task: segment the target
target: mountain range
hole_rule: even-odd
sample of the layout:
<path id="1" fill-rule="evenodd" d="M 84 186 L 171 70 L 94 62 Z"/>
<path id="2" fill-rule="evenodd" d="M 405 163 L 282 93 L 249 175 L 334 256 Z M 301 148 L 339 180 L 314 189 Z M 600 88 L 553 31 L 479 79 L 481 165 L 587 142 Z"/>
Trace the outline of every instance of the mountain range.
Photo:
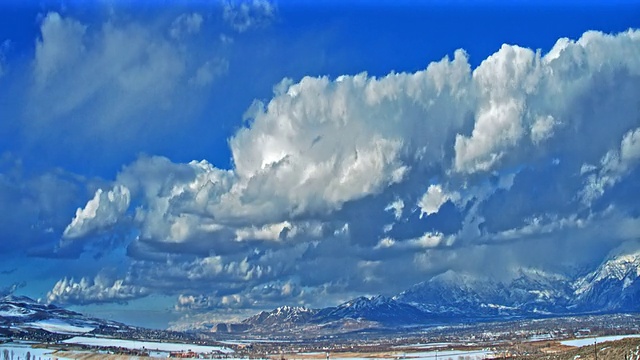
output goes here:
<path id="1" fill-rule="evenodd" d="M 587 314 L 598 314 L 620 312 L 640 312 L 640 251 L 620 255 L 610 256 L 593 271 L 577 278 L 523 268 L 514 279 L 506 283 L 466 273 L 447 271 L 424 282 L 419 283 L 392 297 L 377 296 L 356 298 L 337 306 L 318 309 L 290 306 L 283 306 L 269 312 L 264 311 L 243 321 L 235 327 L 242 332 L 262 333 L 293 332 L 304 333 L 323 330 L 353 331 L 376 328 L 381 329 L 427 326 L 452 323 Z M 203 324 L 191 324 L 191 330 L 204 330 Z"/>
<path id="2" fill-rule="evenodd" d="M 318 309 L 284 305 L 272 311 L 263 311 L 238 323 L 194 322 L 174 326 L 171 330 L 207 331 L 250 334 L 322 334 L 377 330 L 394 331 L 447 324 L 514 319 L 526 319 L 572 315 L 640 312 L 640 251 L 610 256 L 594 270 L 582 276 L 572 277 L 523 268 L 514 279 L 506 283 L 467 273 L 447 271 L 391 297 L 380 296 L 356 298 L 336 306 Z M 81 314 L 48 304 L 40 303 L 26 297 L 10 295 L 0 299 L 0 336 L 16 337 L 25 332 L 49 334 L 118 333 L 140 330 L 117 322 L 86 317 Z"/>

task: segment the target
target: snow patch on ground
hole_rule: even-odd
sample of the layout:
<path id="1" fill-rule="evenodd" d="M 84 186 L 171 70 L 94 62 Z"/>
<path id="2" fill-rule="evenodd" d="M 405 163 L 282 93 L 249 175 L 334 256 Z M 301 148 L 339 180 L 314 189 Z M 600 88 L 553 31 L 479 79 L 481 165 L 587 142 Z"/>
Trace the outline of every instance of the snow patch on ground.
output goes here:
<path id="1" fill-rule="evenodd" d="M 23 317 L 31 315 L 35 313 L 35 311 L 28 309 L 23 308 L 10 304 L 3 304 L 5 305 L 0 306 L 0 316 L 5 317 Z"/>
<path id="2" fill-rule="evenodd" d="M 615 341 L 628 338 L 639 338 L 640 334 L 632 334 L 630 335 L 619 335 L 613 336 L 595 337 L 583 338 L 571 340 L 566 340 L 559 342 L 563 345 L 577 347 L 581 347 L 591 345 L 595 342 L 600 343 L 610 341 Z"/>
<path id="3" fill-rule="evenodd" d="M 241 340 L 222 340 L 217 342 L 228 345 L 246 345 L 254 343 L 296 343 L 301 341 L 299 340 L 278 340 L 258 339 L 245 339 Z"/>
<path id="4" fill-rule="evenodd" d="M 397 345 L 392 347 L 395 348 L 412 348 L 423 349 L 436 348 L 449 347 L 456 346 L 460 345 L 460 343 L 450 342 L 440 342 L 436 343 L 417 343 L 405 345 Z"/>
<path id="5" fill-rule="evenodd" d="M 10 356 L 9 359 L 26 359 L 28 352 L 31 358 L 32 359 L 51 360 L 55 359 L 62 360 L 70 360 L 72 359 L 63 358 L 58 356 L 54 354 L 55 350 L 40 348 L 33 348 L 29 345 L 25 344 L 13 344 L 9 346 L 5 345 L 0 345 L 0 357 L 4 358 L 5 351 Z"/>
<path id="6" fill-rule="evenodd" d="M 114 347 L 119 347 L 129 349 L 143 350 L 141 349 L 169 352 L 179 352 L 192 351 L 198 353 L 204 353 L 219 352 L 227 354 L 233 352 L 233 350 L 229 348 L 217 346 L 207 346 L 179 343 L 169 343 L 142 341 L 127 340 L 108 338 L 98 338 L 77 336 L 63 341 L 65 343 L 91 346 Z"/>
<path id="7" fill-rule="evenodd" d="M 62 320 L 56 319 L 50 319 L 24 324 L 27 326 L 37 328 L 51 332 L 55 333 L 66 334 L 81 334 L 89 332 L 95 329 L 94 327 L 86 326 L 78 326 L 70 324 Z"/>

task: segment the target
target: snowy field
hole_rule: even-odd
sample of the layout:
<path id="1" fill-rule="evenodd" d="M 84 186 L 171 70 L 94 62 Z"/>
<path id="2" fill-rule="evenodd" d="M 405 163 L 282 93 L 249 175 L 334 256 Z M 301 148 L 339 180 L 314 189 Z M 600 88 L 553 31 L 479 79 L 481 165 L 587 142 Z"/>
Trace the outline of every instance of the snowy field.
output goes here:
<path id="1" fill-rule="evenodd" d="M 471 360 L 491 358 L 495 357 L 495 354 L 490 350 L 484 350 L 481 349 L 477 350 L 455 350 L 435 351 L 411 353 L 405 353 L 405 359 L 416 360 L 428 360 L 433 359 L 446 360 L 450 359 L 455 360 L 462 358 Z M 360 357 L 330 357 L 331 360 L 361 360 L 370 359 L 372 358 Z"/>
<path id="2" fill-rule="evenodd" d="M 559 342 L 563 345 L 577 347 L 581 347 L 594 344 L 594 342 L 600 343 L 610 341 L 614 341 L 623 339 L 628 338 L 636 338 L 640 337 L 640 334 L 633 334 L 631 335 L 620 335 L 612 336 L 596 337 L 592 337 L 570 340 L 566 340 Z"/>
<path id="3" fill-rule="evenodd" d="M 404 354 L 403 358 L 411 360 L 427 360 L 431 359 L 448 360 L 448 359 L 455 360 L 462 358 L 471 360 L 491 358 L 496 357 L 492 350 L 485 349 L 480 349 L 476 350 L 447 350 L 439 351 L 417 352 Z M 373 359 L 375 358 L 359 357 L 338 357 L 330 356 L 330 360 L 356 360 Z M 305 353 L 306 356 L 313 353 Z"/>
<path id="4" fill-rule="evenodd" d="M 446 347 L 459 346 L 460 344 L 461 343 L 445 342 L 441 342 L 437 343 L 418 343 L 403 345 L 398 345 L 391 347 L 394 348 L 415 348 L 420 349 L 439 348 Z M 473 344 L 469 344 L 467 345 L 471 345 Z"/>
<path id="5" fill-rule="evenodd" d="M 119 347 L 134 350 L 139 350 L 143 349 L 150 350 L 154 350 L 162 352 L 168 352 L 191 351 L 198 353 L 209 353 L 214 352 L 231 353 L 234 351 L 229 348 L 217 346 L 206 346 L 189 344 L 140 341 L 115 339 L 111 338 L 99 338 L 78 336 L 70 339 L 64 340 L 64 343 L 92 346 L 113 347 Z"/>
<path id="6" fill-rule="evenodd" d="M 50 319 L 29 323 L 24 324 L 31 327 L 42 329 L 50 332 L 64 334 L 81 334 L 89 332 L 95 329 L 94 327 L 84 326 L 78 326 L 72 325 L 62 320 L 56 319 Z"/>
<path id="7" fill-rule="evenodd" d="M 245 339 L 241 340 L 225 340 L 217 341 L 220 343 L 230 345 L 246 345 L 254 343 L 297 343 L 301 341 L 299 340 L 278 340 L 258 339 Z"/>
<path id="8" fill-rule="evenodd" d="M 7 353 L 10 359 L 17 360 L 22 360 L 27 359 L 27 355 L 33 360 L 51 360 L 55 359 L 64 360 L 71 360 L 69 359 L 53 355 L 53 353 L 56 350 L 37 348 L 33 348 L 27 344 L 12 344 L 10 345 L 0 345 L 0 359 L 4 359 Z"/>
<path id="9" fill-rule="evenodd" d="M 61 357 L 54 353 L 56 350 L 37 348 L 32 348 L 30 344 L 11 344 L 10 346 L 5 344 L 6 345 L 0 345 L 0 359 L 5 359 L 5 351 L 6 349 L 7 359 L 20 360 L 26 360 L 28 355 L 30 360 L 74 360 L 70 358 Z M 169 354 L 169 351 L 150 351 L 149 356 L 153 358 L 167 358 Z M 227 358 L 224 360 L 248 360 L 246 359 L 239 359 Z M 131 359 L 135 359 L 138 357 L 131 357 Z"/>

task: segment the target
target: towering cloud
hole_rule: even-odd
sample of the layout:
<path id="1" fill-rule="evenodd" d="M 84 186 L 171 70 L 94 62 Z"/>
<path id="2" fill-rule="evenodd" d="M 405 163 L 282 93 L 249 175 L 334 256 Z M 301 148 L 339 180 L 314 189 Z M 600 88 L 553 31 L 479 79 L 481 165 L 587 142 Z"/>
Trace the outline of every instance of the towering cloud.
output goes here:
<path id="1" fill-rule="evenodd" d="M 306 77 L 297 82 L 286 79 L 277 86 L 271 101 L 252 105 L 248 121 L 229 141 L 233 163 L 231 170 L 217 168 L 205 160 L 179 164 L 162 157 L 142 157 L 119 172 L 112 188 L 99 190 L 67 227 L 65 238 L 89 237 L 124 220 L 132 227 L 128 255 L 135 260 L 130 282 L 149 291 L 180 291 L 179 308 L 215 307 L 235 299 L 234 306 L 251 306 L 263 299 L 289 297 L 295 301 L 318 301 L 304 294 L 324 294 L 323 299 L 339 299 L 351 292 L 379 292 L 383 283 L 390 292 L 448 269 L 478 270 L 507 276 L 521 265 L 558 269 L 566 264 L 568 249 L 579 244 L 581 250 L 613 248 L 634 234 L 638 204 L 630 204 L 617 190 L 623 191 L 637 175 L 639 132 L 637 99 L 640 94 L 640 32 L 632 30 L 615 35 L 588 32 L 576 41 L 561 38 L 547 54 L 506 44 L 473 70 L 462 49 L 416 73 L 392 73 L 380 78 L 362 74 L 336 77 Z M 71 24 L 61 30 L 82 34 L 83 27 Z M 604 232 L 622 223 L 628 231 Z M 577 261 L 593 261 L 593 251 Z M 240 32 L 246 23 L 234 18 Z M 90 285 L 64 286 L 90 290 Z M 258 289 L 281 289 L 265 294 Z M 282 284 L 286 284 L 296 291 L 285 291 Z"/>
<path id="2" fill-rule="evenodd" d="M 118 185 L 109 191 L 105 192 L 101 189 L 97 190 L 93 199 L 90 200 L 83 209 L 78 209 L 74 218 L 64 231 L 63 237 L 67 239 L 71 239 L 83 237 L 98 229 L 104 229 L 117 223 L 128 208 L 130 200 L 130 194 L 128 189 L 122 185 Z"/>

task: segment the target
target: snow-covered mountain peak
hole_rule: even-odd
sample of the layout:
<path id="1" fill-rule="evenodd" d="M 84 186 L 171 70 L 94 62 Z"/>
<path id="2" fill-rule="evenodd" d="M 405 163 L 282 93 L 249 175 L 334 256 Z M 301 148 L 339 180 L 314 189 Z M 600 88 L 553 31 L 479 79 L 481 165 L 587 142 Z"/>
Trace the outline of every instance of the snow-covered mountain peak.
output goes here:
<path id="1" fill-rule="evenodd" d="M 0 298 L 3 302 L 19 303 L 26 304 L 33 304 L 31 305 L 39 304 L 39 302 L 28 297 L 24 296 L 19 296 L 11 294 L 10 294 Z"/>
<path id="2" fill-rule="evenodd" d="M 308 308 L 299 306 L 290 306 L 287 305 L 276 308 L 274 312 L 277 314 L 289 314 L 302 313 L 311 312 L 312 310 Z"/>
<path id="3" fill-rule="evenodd" d="M 346 302 L 341 306 L 345 307 L 349 307 L 358 308 L 364 306 L 369 303 L 369 298 L 368 298 L 364 296 L 360 296 L 360 297 L 355 298 Z"/>
<path id="4" fill-rule="evenodd" d="M 388 303 L 391 299 L 387 297 L 380 295 L 371 298 L 371 303 L 375 306 L 377 306 Z"/>
<path id="5" fill-rule="evenodd" d="M 270 312 L 263 311 L 256 315 L 244 320 L 243 323 L 247 324 L 263 326 L 290 326 L 307 321 L 312 316 L 318 311 L 316 310 L 298 306 L 281 306 Z"/>
<path id="6" fill-rule="evenodd" d="M 378 306 L 388 303 L 390 299 L 381 295 L 376 296 L 370 296 L 372 297 L 361 296 L 346 302 L 338 306 L 338 308 L 349 308 L 355 310 L 361 309 Z"/>
<path id="7" fill-rule="evenodd" d="M 591 304 L 601 309 L 608 308 L 617 308 L 621 307 L 630 308 L 638 308 L 638 304 L 637 299 L 640 294 L 640 251 L 633 251 L 626 253 L 621 253 L 611 256 L 600 265 L 597 269 L 583 277 L 575 281 L 573 285 L 575 295 L 579 302 Z"/>
<path id="8" fill-rule="evenodd" d="M 266 314 L 267 318 L 271 318 L 275 321 L 296 321 L 300 317 L 307 317 L 312 315 L 315 311 L 311 309 L 305 307 L 295 306 L 281 306 L 270 312 Z"/>
<path id="9" fill-rule="evenodd" d="M 364 296 L 360 296 L 360 297 L 355 298 L 344 303 L 338 306 L 340 307 L 358 309 L 366 306 L 369 304 L 370 300 L 369 298 Z"/>
<path id="10" fill-rule="evenodd" d="M 581 294 L 589 291 L 594 285 L 596 283 L 607 280 L 615 280 L 625 282 L 627 286 L 635 279 L 640 277 L 640 251 L 622 255 L 620 255 L 610 258 L 601 264 L 596 270 L 577 281 L 575 285 L 576 294 Z"/>
<path id="11" fill-rule="evenodd" d="M 453 270 L 448 270 L 445 272 L 437 275 L 431 278 L 429 282 L 433 284 L 449 284 L 447 285 L 456 284 L 472 284 L 477 282 L 478 278 L 471 274 L 463 272 L 457 272 Z"/>
<path id="12" fill-rule="evenodd" d="M 601 272 L 602 276 L 609 276 L 617 278 L 621 280 L 627 276 L 635 274 L 636 277 L 640 276 L 640 250 L 639 252 L 619 256 L 615 258 L 609 260 L 605 262 L 601 268 L 602 270 Z"/>
<path id="13" fill-rule="evenodd" d="M 568 277 L 562 274 L 546 271 L 538 268 L 525 267 L 527 268 L 519 268 L 516 272 L 518 278 L 525 278 L 533 280 L 556 281 L 567 281 Z"/>

